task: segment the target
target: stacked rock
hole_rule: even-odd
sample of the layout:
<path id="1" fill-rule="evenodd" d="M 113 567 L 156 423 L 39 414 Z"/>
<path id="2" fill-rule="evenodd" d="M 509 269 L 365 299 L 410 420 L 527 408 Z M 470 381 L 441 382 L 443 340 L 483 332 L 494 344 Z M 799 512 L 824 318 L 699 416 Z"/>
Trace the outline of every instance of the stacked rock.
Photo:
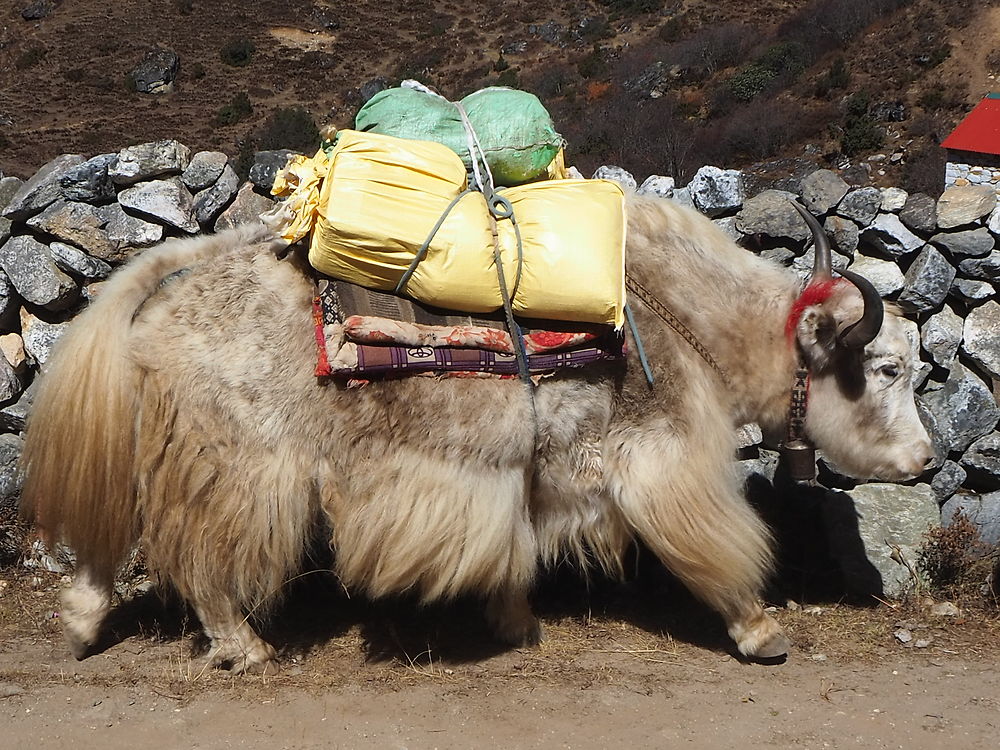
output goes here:
<path id="1" fill-rule="evenodd" d="M 253 168 L 257 181 L 242 185 L 226 154 L 218 152 L 193 152 L 176 140 L 160 140 L 89 158 L 68 153 L 51 160 L 26 182 L 14 177 L 0 177 L 0 424 L 0 515 L 14 506 L 19 487 L 16 468 L 26 416 L 31 404 L 35 374 L 44 367 L 54 343 L 70 321 L 100 289 L 101 284 L 117 265 L 166 238 L 222 229 L 253 220 L 272 203 L 267 191 L 278 165 L 290 152 L 261 152 Z"/>
<path id="2" fill-rule="evenodd" d="M 628 188 L 695 206 L 741 245 L 807 276 L 813 260 L 809 231 L 788 201 L 795 197 L 820 219 L 833 242 L 835 268 L 850 268 L 869 278 L 883 296 L 899 305 L 910 322 L 910 337 L 918 365 L 912 375 L 920 409 L 937 446 L 939 460 L 921 479 L 910 484 L 856 484 L 821 460 L 821 482 L 849 493 L 854 508 L 871 508 L 861 515 L 909 527 L 900 548 L 910 553 L 929 523 L 946 522 L 960 510 L 978 524 L 985 541 L 1000 542 L 1000 409 L 996 396 L 1000 373 L 1000 305 L 995 298 L 1000 277 L 1000 208 L 990 187 L 951 187 L 938 199 L 893 188 L 853 187 L 832 171 L 819 169 L 800 178 L 782 180 L 782 188 L 746 195 L 744 173 L 706 166 L 686 186 L 677 186 L 673 178 L 653 174 L 640 184 L 624 169 L 606 165 L 593 176 L 619 180 Z M 261 152 L 242 186 L 225 153 L 192 151 L 178 141 L 162 140 L 88 158 L 70 153 L 55 158 L 29 179 L 0 178 L 0 472 L 0 514 L 15 501 L 18 489 L 16 465 L 35 375 L 44 368 L 52 346 L 74 315 L 95 295 L 112 269 L 163 238 L 220 230 L 254 220 L 272 204 L 267 190 L 290 151 Z M 760 443 L 760 432 L 750 427 L 741 435 L 746 473 L 773 479 L 776 456 Z M 883 528 L 859 529 L 871 558 L 888 557 Z"/>

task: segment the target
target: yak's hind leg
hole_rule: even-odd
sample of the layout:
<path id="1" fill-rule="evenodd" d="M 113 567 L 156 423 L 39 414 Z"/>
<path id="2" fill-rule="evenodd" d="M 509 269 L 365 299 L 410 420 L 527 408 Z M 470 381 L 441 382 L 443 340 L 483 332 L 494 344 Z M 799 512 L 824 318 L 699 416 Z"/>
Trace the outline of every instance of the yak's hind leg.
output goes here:
<path id="1" fill-rule="evenodd" d="M 192 604 L 210 641 L 208 659 L 212 666 L 228 670 L 234 674 L 253 673 L 268 675 L 276 674 L 279 670 L 275 649 L 259 637 L 242 614 L 240 607 L 225 598 L 214 596 Z"/>
<path id="2" fill-rule="evenodd" d="M 642 540 L 693 593 L 725 618 L 729 633 L 743 655 L 760 659 L 777 658 L 787 653 L 790 645 L 777 623 L 763 611 L 759 598 L 773 564 L 768 529 L 743 497 L 726 435 L 713 436 L 705 421 L 699 422 L 700 439 L 686 434 L 681 437 L 665 419 L 654 424 L 627 428 L 610 436 L 611 456 L 610 488 L 625 519 Z"/>
<path id="3" fill-rule="evenodd" d="M 103 622 L 111 606 L 112 578 L 94 571 L 90 566 L 80 563 L 71 585 L 61 593 L 62 606 L 60 616 L 65 637 L 72 654 L 78 661 L 86 658 L 97 644 Z"/>
<path id="4" fill-rule="evenodd" d="M 142 454 L 148 463 L 139 466 L 146 503 L 144 544 L 152 570 L 194 608 L 211 643 L 209 657 L 212 664 L 235 672 L 274 673 L 278 669 L 275 650 L 255 633 L 243 613 L 266 615 L 283 594 L 286 581 L 300 569 L 314 514 L 314 486 L 309 469 L 294 448 L 282 445 L 236 446 L 222 433 L 214 435 L 207 432 L 213 416 L 207 407 L 198 412 L 201 424 L 194 423 L 186 413 L 164 419 L 151 402 L 143 418 L 149 417 Z"/>

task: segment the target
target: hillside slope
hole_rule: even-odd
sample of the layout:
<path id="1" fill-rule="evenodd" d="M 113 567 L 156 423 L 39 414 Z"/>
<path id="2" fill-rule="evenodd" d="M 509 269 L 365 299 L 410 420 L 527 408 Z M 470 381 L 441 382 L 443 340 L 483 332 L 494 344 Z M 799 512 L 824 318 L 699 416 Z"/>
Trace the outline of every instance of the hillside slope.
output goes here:
<path id="1" fill-rule="evenodd" d="M 285 120 L 261 130 L 270 115 L 286 107 L 304 107 L 316 123 L 351 124 L 363 84 L 381 77 L 393 85 L 402 77 L 416 77 L 455 97 L 498 81 L 537 91 L 570 141 L 570 158 L 585 171 L 610 160 L 644 175 L 653 171 L 684 174 L 705 162 L 739 167 L 767 159 L 802 156 L 837 167 L 884 152 L 871 177 L 907 186 L 937 175 L 941 155 L 935 144 L 994 83 L 1000 15 L 997 1 L 867 0 L 759 0 L 727 6 L 707 0 L 583 0 L 550 4 L 518 2 L 472 7 L 454 0 L 423 4 L 384 0 L 358 0 L 348 5 L 324 1 L 184 0 L 41 2 L 50 12 L 32 21 L 21 16 L 32 0 L 8 0 L 0 11 L 0 171 L 25 176 L 59 152 L 109 152 L 129 143 L 171 137 L 200 148 L 237 152 L 302 137 L 302 128 Z M 168 48 L 180 55 L 180 71 L 172 94 L 144 95 L 130 90 L 128 74 L 151 48 Z M 248 64 L 237 68 L 222 61 L 224 47 L 233 42 L 253 44 Z M 885 114 L 905 117 L 901 122 L 881 122 Z M 856 123 L 859 107 L 872 123 Z M 852 142 L 844 143 L 845 132 L 856 126 Z"/>

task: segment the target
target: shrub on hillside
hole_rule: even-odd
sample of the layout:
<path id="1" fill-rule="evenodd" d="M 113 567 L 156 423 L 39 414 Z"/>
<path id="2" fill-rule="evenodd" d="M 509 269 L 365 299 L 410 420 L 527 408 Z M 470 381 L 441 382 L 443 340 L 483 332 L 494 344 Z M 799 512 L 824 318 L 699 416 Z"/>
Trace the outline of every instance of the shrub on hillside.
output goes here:
<path id="1" fill-rule="evenodd" d="M 854 156 L 860 153 L 876 149 L 882 146 L 885 136 L 885 130 L 878 125 L 870 113 L 870 98 L 867 92 L 862 91 L 853 94 L 845 100 L 845 113 L 842 133 L 840 141 L 841 151 L 848 156 Z"/>
<path id="2" fill-rule="evenodd" d="M 618 16 L 628 17 L 640 14 L 647 14 L 661 10 L 665 4 L 665 0 L 600 0 L 601 4 L 608 8 L 611 13 Z"/>
<path id="3" fill-rule="evenodd" d="M 936 145 L 932 146 L 910 153 L 907 157 L 903 170 L 900 187 L 911 193 L 920 192 L 936 198 L 943 192 L 946 160 L 946 152 Z"/>
<path id="4" fill-rule="evenodd" d="M 577 70 L 581 77 L 585 79 L 602 78 L 608 73 L 608 66 L 605 57 L 605 52 L 596 44 L 590 53 L 581 59 L 577 64 Z"/>
<path id="5" fill-rule="evenodd" d="M 788 85 L 805 69 L 807 56 L 801 45 L 795 42 L 782 42 L 770 46 L 754 61 L 729 79 L 726 85 L 733 97 L 739 101 L 748 102 L 770 88 L 776 88 Z"/>
<path id="6" fill-rule="evenodd" d="M 244 67 L 249 65 L 256 50 L 254 44 L 248 39 L 244 37 L 238 37 L 232 39 L 224 45 L 220 51 L 220 59 L 225 64 L 234 67 Z"/>
<path id="7" fill-rule="evenodd" d="M 17 57 L 14 62 L 14 67 L 18 70 L 24 70 L 33 67 L 42 61 L 47 55 L 47 50 L 39 46 L 33 46 L 28 49 Z"/>
<path id="8" fill-rule="evenodd" d="M 219 125 L 226 126 L 238 123 L 248 118 L 253 112 L 252 106 L 247 92 L 239 92 L 225 105 L 218 111 L 216 120 Z"/>
<path id="9" fill-rule="evenodd" d="M 834 60 L 829 69 L 816 83 L 815 94 L 818 98 L 828 98 L 833 91 L 839 90 L 847 88 L 850 81 L 850 75 L 843 57 L 839 57 Z"/>
<path id="10" fill-rule="evenodd" d="M 257 150 L 273 150 L 285 148 L 304 153 L 313 153 L 319 145 L 319 130 L 311 114 L 302 107 L 280 108 L 270 115 L 256 135 L 255 144 Z"/>

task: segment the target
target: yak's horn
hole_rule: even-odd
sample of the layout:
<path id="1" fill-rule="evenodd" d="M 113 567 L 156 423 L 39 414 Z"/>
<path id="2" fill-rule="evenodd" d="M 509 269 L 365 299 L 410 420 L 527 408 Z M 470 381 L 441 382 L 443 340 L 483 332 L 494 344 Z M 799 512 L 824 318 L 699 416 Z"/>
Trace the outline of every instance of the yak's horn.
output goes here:
<path id="1" fill-rule="evenodd" d="M 884 306 L 881 298 L 874 286 L 865 278 L 848 270 L 838 271 L 842 276 L 850 281 L 861 293 L 864 304 L 864 310 L 861 318 L 842 332 L 839 337 L 840 343 L 847 348 L 863 348 L 877 336 L 882 326 L 884 315 Z M 812 232 L 815 250 L 815 261 L 810 283 L 832 279 L 832 251 L 828 237 L 817 219 L 794 199 L 791 203 L 802 216 Z"/>
<path id="2" fill-rule="evenodd" d="M 813 271 L 809 283 L 829 280 L 832 276 L 832 253 L 829 239 L 817 219 L 804 207 L 796 201 L 792 200 L 790 202 L 801 215 L 811 230 L 815 249 L 815 259 Z"/>
<path id="3" fill-rule="evenodd" d="M 863 313 L 861 318 L 842 332 L 839 337 L 840 343 L 847 348 L 856 349 L 862 348 L 872 341 L 878 334 L 883 323 L 884 315 L 884 307 L 883 302 L 878 292 L 868 280 L 857 274 L 847 270 L 841 270 L 840 274 L 851 282 L 861 292 L 864 303 Z"/>

